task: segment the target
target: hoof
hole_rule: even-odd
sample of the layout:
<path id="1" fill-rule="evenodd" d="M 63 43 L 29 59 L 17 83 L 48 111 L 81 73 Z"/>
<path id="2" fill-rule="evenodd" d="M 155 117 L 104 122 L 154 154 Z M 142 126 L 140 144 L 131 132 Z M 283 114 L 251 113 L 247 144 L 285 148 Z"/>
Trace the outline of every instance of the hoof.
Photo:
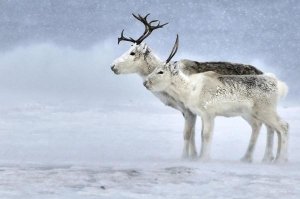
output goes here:
<path id="1" fill-rule="evenodd" d="M 209 162 L 211 160 L 210 157 L 204 156 L 199 156 L 198 160 L 202 162 Z"/>
<path id="2" fill-rule="evenodd" d="M 274 163 L 279 164 L 284 164 L 288 162 L 288 159 L 286 158 L 281 158 L 279 159 L 275 159 Z"/>
<path id="3" fill-rule="evenodd" d="M 274 157 L 272 156 L 267 156 L 269 157 L 264 157 L 262 161 L 264 163 L 272 163 L 274 159 Z"/>
<path id="4" fill-rule="evenodd" d="M 182 160 L 188 160 L 189 159 L 189 155 L 187 153 L 183 153 L 181 157 Z"/>
<path id="5" fill-rule="evenodd" d="M 253 162 L 252 158 L 248 157 L 244 157 L 240 159 L 241 162 L 248 163 L 252 163 Z"/>
<path id="6" fill-rule="evenodd" d="M 193 160 L 197 159 L 197 153 L 196 152 L 192 152 L 189 156 L 190 159 Z"/>

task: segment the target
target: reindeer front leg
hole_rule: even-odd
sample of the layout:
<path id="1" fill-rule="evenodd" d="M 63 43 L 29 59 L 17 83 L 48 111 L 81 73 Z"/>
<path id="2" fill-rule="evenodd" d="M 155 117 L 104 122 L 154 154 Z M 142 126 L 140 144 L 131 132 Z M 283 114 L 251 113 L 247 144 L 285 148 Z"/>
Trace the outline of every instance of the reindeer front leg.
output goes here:
<path id="1" fill-rule="evenodd" d="M 185 121 L 183 135 L 184 139 L 184 143 L 182 155 L 182 158 L 185 159 L 190 158 L 188 157 L 195 158 L 197 155 L 195 144 L 195 129 L 196 119 L 196 115 L 194 114 L 189 110 L 184 107 L 184 105 L 179 103 L 172 98 L 168 97 L 167 100 L 164 100 L 165 105 L 169 106 L 180 111 L 181 112 L 183 116 Z"/>
<path id="2" fill-rule="evenodd" d="M 202 160 L 206 160 L 210 159 L 210 155 L 212 136 L 214 124 L 214 117 L 207 115 L 203 115 L 201 116 L 202 120 L 202 135 L 201 133 L 202 141 L 201 147 L 200 158 Z"/>
<path id="3" fill-rule="evenodd" d="M 188 158 L 188 157 L 192 158 L 192 159 L 196 157 L 197 155 L 195 144 L 195 129 L 196 119 L 196 115 L 194 114 L 190 111 L 186 109 L 183 113 L 184 119 L 185 119 L 184 130 L 184 145 L 182 157 L 184 158 Z"/>

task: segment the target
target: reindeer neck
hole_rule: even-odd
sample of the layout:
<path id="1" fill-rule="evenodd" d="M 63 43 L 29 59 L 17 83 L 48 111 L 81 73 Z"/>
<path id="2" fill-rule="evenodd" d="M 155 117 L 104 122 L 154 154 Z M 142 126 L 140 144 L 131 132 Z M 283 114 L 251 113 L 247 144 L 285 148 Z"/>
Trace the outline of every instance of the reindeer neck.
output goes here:
<path id="1" fill-rule="evenodd" d="M 142 76 L 143 79 L 146 79 L 147 76 L 153 72 L 156 67 L 162 65 L 163 63 L 156 55 L 149 50 L 144 56 L 145 66 L 141 68 L 141 71 L 139 72 L 140 76 Z"/>
<path id="2" fill-rule="evenodd" d="M 178 74 L 174 75 L 172 81 L 171 85 L 169 90 L 172 92 L 172 95 L 180 100 L 180 101 L 185 102 L 188 100 L 189 94 L 191 91 L 192 86 L 189 77 L 185 75 L 185 74 L 180 71 L 179 70 Z"/>

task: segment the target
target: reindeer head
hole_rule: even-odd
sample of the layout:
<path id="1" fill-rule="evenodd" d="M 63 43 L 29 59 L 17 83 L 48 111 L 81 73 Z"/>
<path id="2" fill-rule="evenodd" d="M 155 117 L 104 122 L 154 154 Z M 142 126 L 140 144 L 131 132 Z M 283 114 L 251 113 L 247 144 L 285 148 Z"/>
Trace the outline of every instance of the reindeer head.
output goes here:
<path id="1" fill-rule="evenodd" d="M 165 90 L 167 87 L 171 85 L 173 77 L 178 74 L 179 70 L 177 63 L 169 63 L 172 58 L 176 53 L 178 49 L 179 40 L 178 35 L 177 35 L 175 43 L 171 52 L 168 58 L 164 64 L 160 66 L 157 66 L 153 72 L 148 76 L 144 82 L 144 86 L 148 89 L 156 92 Z"/>
<path id="2" fill-rule="evenodd" d="M 133 44 L 130 49 L 114 61 L 111 67 L 112 71 L 116 74 L 120 74 L 137 73 L 141 70 L 141 67 L 147 67 L 146 58 L 150 53 L 151 51 L 149 47 L 144 43 L 142 43 L 152 32 L 154 30 L 163 27 L 169 23 L 167 23 L 160 25 L 160 22 L 157 20 L 153 20 L 149 22 L 147 21 L 147 17 L 151 14 L 147 14 L 144 18 L 140 15 L 136 16 L 137 15 L 132 14 L 135 18 L 144 24 L 145 28 L 144 33 L 137 39 L 136 40 L 130 37 L 128 38 L 124 37 L 124 29 L 121 33 L 121 37 L 118 38 L 118 44 L 122 41 L 128 41 L 133 43 Z M 154 25 L 151 24 L 158 22 L 158 24 Z"/>

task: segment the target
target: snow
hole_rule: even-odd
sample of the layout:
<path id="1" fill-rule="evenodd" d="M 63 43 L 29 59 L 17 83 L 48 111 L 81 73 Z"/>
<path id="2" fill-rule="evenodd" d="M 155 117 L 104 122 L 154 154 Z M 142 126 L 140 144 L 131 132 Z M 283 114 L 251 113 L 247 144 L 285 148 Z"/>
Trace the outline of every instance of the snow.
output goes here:
<path id="1" fill-rule="evenodd" d="M 87 106 L 62 103 L 53 105 L 36 103 L 19 105 L 0 109 L 0 198 L 54 198 L 58 199 L 70 198 L 74 199 L 99 198 L 247 198 L 299 198 L 300 194 L 300 137 L 298 131 L 300 127 L 299 107 L 280 107 L 279 111 L 283 118 L 290 123 L 289 163 L 285 164 L 261 164 L 266 138 L 266 132 L 265 127 L 260 135 L 258 144 L 254 156 L 254 163 L 248 164 L 239 161 L 246 149 L 250 134 L 250 129 L 244 121 L 238 118 L 217 118 L 213 141 L 212 160 L 208 162 L 202 162 L 198 160 L 181 160 L 183 119 L 178 112 L 162 105 L 158 102 L 142 104 L 136 103 L 120 104 L 100 103 L 96 106 Z M 197 124 L 196 138 L 199 151 L 201 124 Z"/>
<path id="2" fill-rule="evenodd" d="M 41 199 L 146 198 L 211 198 L 216 199 L 231 198 L 300 198 L 300 143 L 299 88 L 299 8 L 299 1 L 280 1 L 270 4 L 269 0 L 259 1 L 198 1 L 191 2 L 181 1 L 132 1 L 91 0 L 87 1 L 39 1 L 33 0 L 21 1 L 1 1 L 0 12 L 0 94 L 0 199 Z M 150 48 L 162 58 L 167 57 L 177 32 L 180 36 L 180 49 L 173 60 L 185 58 L 201 61 L 228 61 L 254 65 L 263 71 L 273 73 L 290 86 L 289 97 L 283 102 L 285 106 L 296 103 L 296 107 L 279 107 L 280 115 L 290 123 L 289 163 L 280 165 L 261 163 L 265 147 L 266 133 L 265 127 L 260 136 L 254 156 L 254 163 L 246 164 L 239 161 L 246 150 L 250 135 L 250 129 L 246 122 L 238 118 L 217 118 L 213 139 L 212 160 L 207 162 L 180 160 L 183 144 L 183 119 L 181 114 L 159 103 L 150 92 L 146 92 L 139 77 L 135 75 L 117 76 L 110 71 L 111 63 L 129 48 L 130 44 L 123 43 L 117 46 L 117 38 L 123 28 L 127 35 L 136 38 L 144 31 L 142 25 L 131 17 L 131 13 L 151 14 L 150 19 L 158 19 L 162 22 L 169 22 L 168 26 L 149 37 L 146 41 Z M 199 152 L 201 124 L 198 120 L 196 135 L 197 146 Z"/>

